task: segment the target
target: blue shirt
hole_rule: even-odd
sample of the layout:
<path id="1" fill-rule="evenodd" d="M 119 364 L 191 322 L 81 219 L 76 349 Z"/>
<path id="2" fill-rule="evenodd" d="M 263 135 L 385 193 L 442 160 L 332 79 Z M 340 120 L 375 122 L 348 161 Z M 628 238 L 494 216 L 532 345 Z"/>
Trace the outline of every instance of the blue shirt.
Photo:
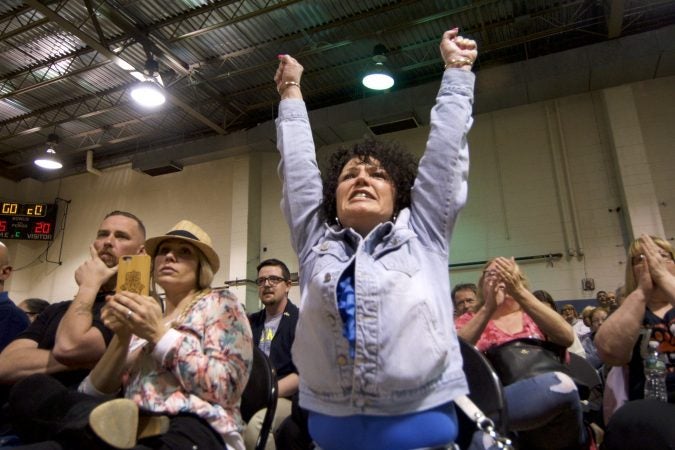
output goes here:
<path id="1" fill-rule="evenodd" d="M 0 351 L 2 351 L 16 336 L 27 328 L 30 323 L 28 316 L 9 299 L 8 292 L 4 291 L 0 293 Z"/>

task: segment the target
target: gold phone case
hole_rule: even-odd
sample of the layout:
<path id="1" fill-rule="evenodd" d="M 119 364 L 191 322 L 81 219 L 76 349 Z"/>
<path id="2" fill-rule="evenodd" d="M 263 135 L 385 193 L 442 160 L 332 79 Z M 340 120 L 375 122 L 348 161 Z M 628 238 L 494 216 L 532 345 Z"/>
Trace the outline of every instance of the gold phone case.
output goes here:
<path id="1" fill-rule="evenodd" d="M 124 291 L 128 291 L 143 295 L 149 295 L 151 259 L 149 255 L 142 254 L 136 255 L 122 256 L 119 260 L 117 277 L 116 292 Z"/>

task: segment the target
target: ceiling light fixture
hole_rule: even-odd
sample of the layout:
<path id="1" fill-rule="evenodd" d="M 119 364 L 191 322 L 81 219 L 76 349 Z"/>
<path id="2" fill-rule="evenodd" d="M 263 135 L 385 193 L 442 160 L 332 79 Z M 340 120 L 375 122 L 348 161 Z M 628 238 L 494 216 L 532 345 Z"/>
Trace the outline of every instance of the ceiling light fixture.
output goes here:
<path id="1" fill-rule="evenodd" d="M 59 143 L 59 139 L 58 135 L 54 134 L 49 134 L 47 142 L 47 147 L 44 154 L 33 161 L 38 166 L 45 169 L 52 170 L 61 169 L 63 165 L 56 155 L 55 147 Z"/>
<path id="2" fill-rule="evenodd" d="M 166 99 L 162 80 L 158 68 L 158 63 L 153 59 L 152 55 L 148 53 L 148 58 L 146 62 L 143 76 L 144 80 L 136 84 L 131 91 L 131 96 L 139 105 L 150 108 L 162 105 Z"/>
<path id="3" fill-rule="evenodd" d="M 362 82 L 365 87 L 375 90 L 385 90 L 391 88 L 394 84 L 394 79 L 390 70 L 385 66 L 387 49 L 383 44 L 377 44 L 374 49 L 372 61 L 374 62 L 369 65 L 366 75 L 363 77 Z"/>

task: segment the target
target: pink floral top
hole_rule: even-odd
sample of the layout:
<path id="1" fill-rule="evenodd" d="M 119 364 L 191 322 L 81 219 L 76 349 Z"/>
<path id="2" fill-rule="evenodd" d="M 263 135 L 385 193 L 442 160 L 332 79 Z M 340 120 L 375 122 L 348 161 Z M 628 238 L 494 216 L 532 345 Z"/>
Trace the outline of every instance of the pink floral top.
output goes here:
<path id="1" fill-rule="evenodd" d="M 133 336 L 130 346 L 130 356 L 139 355 L 133 361 L 124 383 L 124 397 L 134 400 L 141 409 L 166 414 L 192 413 L 203 418 L 219 433 L 225 437 L 233 432 L 240 433 L 243 428 L 239 407 L 241 395 L 247 383 L 252 365 L 252 335 L 245 312 L 236 297 L 227 290 L 217 290 L 205 295 L 192 307 L 183 323 L 168 331 L 152 350 L 140 338 Z M 133 352 L 138 346 L 142 346 L 140 353 Z"/>
<path id="2" fill-rule="evenodd" d="M 493 320 L 489 320 L 479 339 L 475 345 L 480 351 L 484 352 L 490 348 L 518 338 L 535 338 L 547 341 L 546 337 L 530 316 L 522 311 L 523 321 L 523 326 L 521 330 L 515 333 L 511 334 L 497 327 Z M 455 324 L 457 331 L 465 325 L 476 315 L 472 312 L 468 312 L 455 319 Z"/>

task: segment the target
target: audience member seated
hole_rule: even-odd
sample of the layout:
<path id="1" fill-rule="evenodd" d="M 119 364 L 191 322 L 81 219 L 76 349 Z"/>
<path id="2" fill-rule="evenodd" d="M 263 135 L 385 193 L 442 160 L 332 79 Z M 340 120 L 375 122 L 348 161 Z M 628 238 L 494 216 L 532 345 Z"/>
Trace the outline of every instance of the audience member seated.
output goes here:
<path id="1" fill-rule="evenodd" d="M 616 307 L 613 309 L 618 309 L 618 307 L 622 304 L 626 297 L 626 295 L 625 286 L 619 286 L 615 291 L 616 303 Z M 609 311 L 612 312 L 614 311 Z"/>
<path id="2" fill-rule="evenodd" d="M 670 243 L 664 239 L 643 235 L 633 242 L 628 252 L 625 288 L 628 295 L 617 310 L 608 317 L 596 333 L 595 342 L 600 357 L 605 364 L 616 366 L 628 365 L 628 402 L 615 411 L 607 426 L 604 445 L 607 450 L 638 449 L 671 449 L 675 447 L 675 351 L 674 341 L 675 319 L 675 266 L 673 249 Z M 645 381 L 641 348 L 645 348 L 648 341 L 657 341 L 659 352 L 667 357 L 667 381 L 668 403 L 644 398 Z"/>
<path id="3" fill-rule="evenodd" d="M 103 321 L 116 334 L 103 356 L 80 386 L 80 392 L 70 393 L 46 375 L 33 375 L 16 384 L 10 398 L 10 409 L 21 422 L 17 426 L 24 439 L 36 434 L 53 439 L 49 448 L 99 448 L 100 440 L 114 448 L 131 448 L 135 446 L 139 424 L 163 423 L 157 415 L 169 416 L 168 424 L 149 430 L 158 435 L 144 439 L 137 448 L 186 449 L 244 449 L 241 433 L 243 426 L 239 410 L 240 397 L 248 380 L 252 362 L 252 343 L 250 327 L 242 306 L 233 294 L 225 290 L 211 290 L 210 285 L 219 267 L 219 259 L 212 246 L 210 237 L 191 221 L 183 220 L 164 235 L 149 239 L 146 243 L 147 252 L 153 257 L 153 279 L 164 291 L 164 312 L 157 298 L 123 291 L 111 296 L 102 312 Z M 154 415 L 139 423 L 139 409 Z M 21 399 L 32 394 L 34 399 L 28 403 Z M 107 401 L 121 392 L 124 398 Z M 86 431 L 87 422 L 96 437 Z M 42 424 L 38 434 L 34 430 L 37 423 Z"/>
<path id="4" fill-rule="evenodd" d="M 274 434 L 283 420 L 291 414 L 292 406 L 291 399 L 298 391 L 299 379 L 296 367 L 293 363 L 291 353 L 291 347 L 295 338 L 295 332 L 299 312 L 298 307 L 293 304 L 288 297 L 291 286 L 290 272 L 285 263 L 276 259 L 268 259 L 260 263 L 257 268 L 258 274 L 256 281 L 259 297 L 264 306 L 261 311 L 251 314 L 249 318 L 252 330 L 254 345 L 258 346 L 270 359 L 272 365 L 275 369 L 278 380 L 278 397 L 277 406 L 266 448 L 274 449 Z M 260 432 L 266 409 L 259 411 L 249 420 L 244 433 L 244 439 L 247 449 L 253 449 Z"/>
<path id="5" fill-rule="evenodd" d="M 43 299 L 37 298 L 30 298 L 22 301 L 18 306 L 25 312 L 29 319 L 32 324 L 36 317 L 50 305 L 48 301 Z"/>
<path id="6" fill-rule="evenodd" d="M 583 308 L 580 315 L 583 322 L 590 331 L 591 323 L 591 314 L 596 307 L 597 306 L 590 306 L 590 305 Z"/>
<path id="7" fill-rule="evenodd" d="M 596 307 L 607 307 L 608 305 L 608 299 L 607 292 L 603 290 L 599 290 L 596 294 L 596 301 L 597 303 Z"/>
<path id="8" fill-rule="evenodd" d="M 74 275 L 79 288 L 74 300 L 52 304 L 43 311 L 29 327 L 7 346 L 0 356 L 0 384 L 11 384 L 29 375 L 39 373 L 53 375 L 65 385 L 74 389 L 101 357 L 113 334 L 101 321 L 100 312 L 105 303 L 105 297 L 114 291 L 117 261 L 120 256 L 144 252 L 145 229 L 141 221 L 134 215 L 124 211 L 113 211 L 105 217 L 96 234 L 96 238 L 90 248 L 91 258 L 78 267 Z"/>
<path id="9" fill-rule="evenodd" d="M 537 290 L 532 293 L 535 297 L 550 307 L 550 308 L 558 313 L 556 304 L 553 298 L 547 291 L 543 290 Z M 575 332 L 573 344 L 568 348 L 568 352 L 574 353 L 585 358 L 586 358 L 586 353 L 581 343 L 579 336 Z"/>
<path id="10" fill-rule="evenodd" d="M 538 290 L 531 292 L 536 298 L 550 307 L 550 308 L 558 313 L 557 306 L 552 296 L 547 291 L 543 290 Z"/>
<path id="11" fill-rule="evenodd" d="M 614 291 L 608 291 L 606 295 L 606 305 L 604 306 L 608 311 L 612 311 L 618 307 L 618 305 L 616 297 L 616 292 Z"/>
<path id="12" fill-rule="evenodd" d="M 4 349 L 16 336 L 27 328 L 29 324 L 29 317 L 18 307 L 14 303 L 9 297 L 8 292 L 4 289 L 5 281 L 11 276 L 12 270 L 9 260 L 7 247 L 0 241 L 0 352 Z"/>
<path id="13" fill-rule="evenodd" d="M 473 283 L 462 283 L 457 285 L 450 291 L 454 306 L 454 316 L 458 317 L 468 311 L 474 311 L 478 305 L 477 292 L 477 286 Z"/>
<path id="14" fill-rule="evenodd" d="M 566 348 L 573 343 L 574 332 L 569 324 L 557 313 L 537 299 L 529 292 L 526 279 L 514 260 L 500 257 L 491 260 L 486 264 L 478 284 L 479 292 L 483 305 L 475 312 L 468 312 L 456 320 L 459 335 L 482 351 L 515 339 L 527 337 L 550 341 Z M 505 387 L 509 426 L 512 431 L 518 431 L 518 449 L 559 449 L 586 448 L 588 437 L 583 425 L 581 404 L 576 386 L 569 376 L 557 371 L 542 374 L 516 381 Z"/>
<path id="15" fill-rule="evenodd" d="M 594 341 L 595 336 L 602 323 L 607 319 L 609 312 L 605 307 L 596 307 L 591 314 L 591 332 L 582 338 L 582 344 L 586 353 L 588 362 L 596 369 L 600 369 L 603 364 L 598 354 Z"/>
<path id="16" fill-rule="evenodd" d="M 585 324 L 584 321 L 579 319 L 578 314 L 575 308 L 572 304 L 565 304 L 561 309 L 561 314 L 564 319 L 570 324 L 578 337 L 580 338 L 589 333 L 591 328 Z"/>

